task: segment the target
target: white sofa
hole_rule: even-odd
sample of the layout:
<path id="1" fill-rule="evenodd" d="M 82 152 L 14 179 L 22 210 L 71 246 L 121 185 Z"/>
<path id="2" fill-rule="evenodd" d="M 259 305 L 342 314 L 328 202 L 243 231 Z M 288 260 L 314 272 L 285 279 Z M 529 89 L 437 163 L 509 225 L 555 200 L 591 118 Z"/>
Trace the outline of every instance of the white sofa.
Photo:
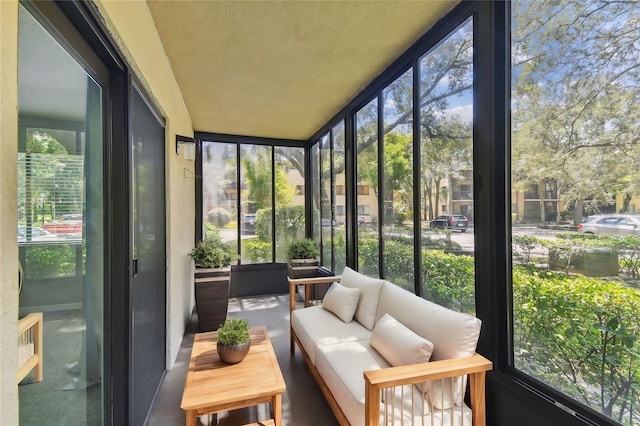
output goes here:
<path id="1" fill-rule="evenodd" d="M 323 392 L 340 425 L 419 425 L 440 426 L 485 425 L 485 405 L 484 392 L 485 372 L 492 369 L 492 363 L 475 352 L 482 322 L 473 316 L 453 311 L 423 299 L 387 281 L 367 277 L 346 267 L 341 277 L 332 277 L 289 279 L 290 291 L 290 312 L 291 356 L 297 344 L 307 364 Z M 296 308 L 296 287 L 333 283 L 320 305 L 311 306 L 308 300 L 304 300 L 304 308 Z M 470 386 L 469 407 L 464 402 L 468 376 Z"/>

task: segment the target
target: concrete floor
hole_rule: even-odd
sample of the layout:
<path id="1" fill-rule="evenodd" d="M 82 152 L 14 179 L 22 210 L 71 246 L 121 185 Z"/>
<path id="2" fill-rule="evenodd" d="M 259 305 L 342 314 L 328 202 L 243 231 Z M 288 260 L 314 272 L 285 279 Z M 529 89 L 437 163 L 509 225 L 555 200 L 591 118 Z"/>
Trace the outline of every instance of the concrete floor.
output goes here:
<path id="1" fill-rule="evenodd" d="M 229 316 L 242 317 L 248 320 L 251 325 L 266 325 L 283 375 L 286 383 L 287 389 L 283 395 L 283 425 L 296 426 L 332 426 L 338 424 L 331 410 L 298 350 L 293 358 L 289 353 L 289 294 L 238 298 L 231 299 L 229 305 Z M 148 426 L 176 426 L 185 424 L 185 414 L 180 406 L 194 335 L 197 328 L 197 318 L 195 314 L 185 334 L 174 368 L 166 373 L 150 415 Z M 214 425 L 237 426 L 270 418 L 270 406 L 263 404 L 256 407 L 222 413 L 217 416 L 203 416 L 199 418 L 199 425 L 206 426 Z"/>

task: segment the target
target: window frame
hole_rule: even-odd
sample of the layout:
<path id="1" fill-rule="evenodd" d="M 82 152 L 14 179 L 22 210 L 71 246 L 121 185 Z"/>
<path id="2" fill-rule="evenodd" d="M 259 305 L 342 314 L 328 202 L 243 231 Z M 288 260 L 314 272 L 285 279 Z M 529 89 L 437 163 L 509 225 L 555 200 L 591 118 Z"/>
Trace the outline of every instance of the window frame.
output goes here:
<path id="1" fill-rule="evenodd" d="M 202 149 L 203 143 L 223 143 L 236 146 L 236 183 L 240 187 L 241 153 L 243 145 L 267 146 L 271 148 L 270 157 L 272 172 L 275 168 L 275 149 L 279 147 L 304 149 L 304 171 L 305 187 L 310 187 L 307 183 L 309 178 L 310 170 L 308 170 L 309 162 L 309 152 L 304 141 L 297 140 L 254 137 L 203 132 L 195 132 L 194 138 L 196 143 L 195 177 L 196 181 L 195 190 L 195 204 L 196 208 L 195 227 L 195 244 L 203 239 L 203 162 Z M 275 211 L 277 207 L 275 181 L 275 176 L 273 172 L 271 178 L 272 189 L 271 193 L 272 229 L 275 230 Z M 271 232 L 271 261 L 257 264 L 250 264 L 253 266 L 277 264 L 276 249 L 276 232 Z M 239 195 L 236 200 L 237 207 L 236 218 L 239 225 L 237 229 L 237 241 L 241 242 L 241 210 L 240 206 L 242 199 Z M 305 230 L 307 230 L 311 219 L 308 198 L 305 193 Z M 241 244 L 238 244 L 238 255 L 241 256 Z"/>

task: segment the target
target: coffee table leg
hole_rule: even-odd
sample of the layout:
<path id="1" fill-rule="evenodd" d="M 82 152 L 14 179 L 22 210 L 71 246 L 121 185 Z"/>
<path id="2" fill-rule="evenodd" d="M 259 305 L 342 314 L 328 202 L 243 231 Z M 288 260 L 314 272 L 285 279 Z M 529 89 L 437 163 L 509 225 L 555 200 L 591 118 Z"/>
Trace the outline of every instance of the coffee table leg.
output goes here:
<path id="1" fill-rule="evenodd" d="M 272 405 L 273 415 L 275 426 L 281 426 L 282 418 L 282 396 L 281 394 L 277 394 L 272 397 Z"/>
<path id="2" fill-rule="evenodd" d="M 196 426 L 197 420 L 197 414 L 195 410 L 189 410 L 191 411 L 186 411 L 186 426 Z"/>

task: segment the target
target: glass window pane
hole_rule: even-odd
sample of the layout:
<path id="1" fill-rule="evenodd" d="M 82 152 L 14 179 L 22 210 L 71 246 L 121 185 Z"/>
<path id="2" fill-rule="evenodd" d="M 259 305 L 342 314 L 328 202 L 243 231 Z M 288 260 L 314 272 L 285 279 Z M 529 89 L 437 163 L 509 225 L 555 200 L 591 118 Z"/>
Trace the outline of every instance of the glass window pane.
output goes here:
<path id="1" fill-rule="evenodd" d="M 20 424 L 55 424 L 98 425 L 103 423 L 103 361 L 105 357 L 103 341 L 104 273 L 105 242 L 104 237 L 104 131 L 103 90 L 46 30 L 21 6 L 19 10 L 19 52 L 18 75 L 19 118 L 18 163 L 18 245 L 21 266 L 24 272 L 20 296 L 20 317 L 35 313 L 43 313 L 43 349 L 44 361 L 42 382 L 32 372 L 22 379 L 18 387 L 20 407 Z M 18 352 L 24 357 L 28 344 L 22 344 Z"/>
<path id="2" fill-rule="evenodd" d="M 272 147 L 266 146 L 243 144 L 240 148 L 241 172 L 241 220 L 240 227 L 242 236 L 241 245 L 241 260 L 243 264 L 254 263 L 272 263 L 272 193 L 273 189 L 272 182 Z"/>
<path id="3" fill-rule="evenodd" d="M 412 68 L 383 90 L 383 112 L 384 132 L 382 148 L 384 161 L 382 198 L 383 206 L 383 235 L 385 247 L 383 254 L 384 274 L 386 279 L 412 292 L 414 291 L 414 265 L 413 191 L 413 128 L 412 121 L 413 99 L 413 71 Z"/>
<path id="4" fill-rule="evenodd" d="M 421 288 L 423 297 L 455 310 L 471 313 L 475 312 L 473 209 L 474 204 L 473 189 L 473 53 L 472 20 L 470 19 L 420 59 L 420 127 L 421 183 L 420 193 L 422 210 L 420 214 L 422 226 L 422 278 Z"/>
<path id="5" fill-rule="evenodd" d="M 637 142 L 640 131 L 640 79 L 638 39 L 640 20 L 640 2 L 521 1 L 513 0 L 512 4 L 511 181 L 512 228 L 513 350 L 515 368 L 622 424 L 640 425 L 640 338 L 640 291 L 638 286 L 640 242 L 637 211 L 640 204 L 640 147 Z M 636 226 L 619 225 L 620 213 Z"/>
<path id="6" fill-rule="evenodd" d="M 333 237 L 332 230 L 333 214 L 332 207 L 333 197 L 331 181 L 332 174 L 331 163 L 330 138 L 328 134 L 320 139 L 320 200 L 321 234 L 321 265 L 327 269 L 332 270 L 332 257 Z"/>
<path id="7" fill-rule="evenodd" d="M 312 187 L 312 218 L 313 222 L 312 227 L 312 234 L 314 239 L 320 242 L 321 236 L 321 216 L 320 212 L 321 204 L 321 194 L 322 190 L 321 186 L 320 165 L 320 143 L 318 142 L 311 147 L 311 159 L 310 163 L 311 167 Z"/>
<path id="8" fill-rule="evenodd" d="M 378 114 L 378 103 L 377 98 L 356 113 L 356 172 L 358 189 L 357 194 L 358 215 L 357 226 L 358 232 L 357 259 L 359 272 L 374 277 L 379 277 L 379 255 L 378 212 Z"/>
<path id="9" fill-rule="evenodd" d="M 346 264 L 346 207 L 345 180 L 345 130 L 344 121 L 342 121 L 332 129 L 333 147 L 332 153 L 333 159 L 333 170 L 332 168 L 334 190 L 333 217 L 332 225 L 333 231 L 333 248 L 334 264 L 332 270 L 338 274 L 342 272 Z"/>
<path id="10" fill-rule="evenodd" d="M 238 211 L 237 207 L 238 197 L 237 172 L 237 145 L 225 143 L 203 141 L 202 146 L 202 198 L 203 236 L 216 232 L 220 235 L 222 241 L 233 246 L 237 253 L 238 219 Z"/>
<path id="11" fill-rule="evenodd" d="M 304 171 L 304 148 L 282 147 L 275 147 L 275 169 L 276 177 L 275 181 L 276 199 L 276 262 L 287 262 L 288 258 L 287 253 L 290 244 L 293 240 L 305 237 L 305 205 L 304 190 L 305 186 Z"/>

